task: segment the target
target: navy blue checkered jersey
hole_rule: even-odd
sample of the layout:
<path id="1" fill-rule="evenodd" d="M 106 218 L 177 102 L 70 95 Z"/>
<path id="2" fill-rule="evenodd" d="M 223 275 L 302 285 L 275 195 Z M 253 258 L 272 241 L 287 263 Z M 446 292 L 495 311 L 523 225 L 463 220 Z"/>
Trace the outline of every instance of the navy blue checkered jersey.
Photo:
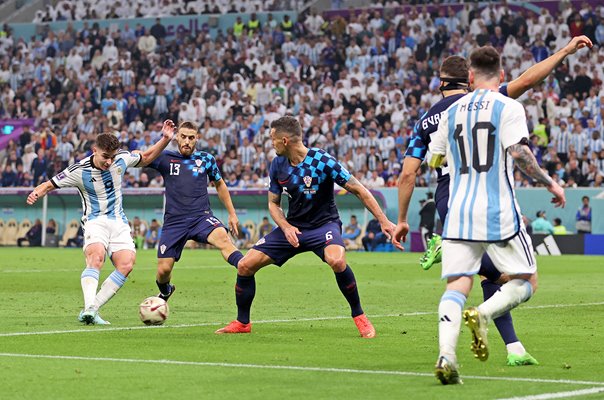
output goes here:
<path id="1" fill-rule="evenodd" d="M 332 156 L 321 149 L 311 148 L 302 162 L 296 166 L 292 166 L 287 158 L 283 156 L 276 157 L 272 162 L 270 168 L 270 184 L 269 191 L 277 195 L 285 194 L 289 200 L 289 207 L 287 217 L 287 221 L 294 226 L 305 229 L 316 228 L 330 221 L 339 221 L 339 216 L 334 197 L 334 182 L 343 187 L 351 177 L 350 172 Z"/>
<path id="2" fill-rule="evenodd" d="M 210 205 L 208 195 L 208 180 L 215 181 L 222 179 L 215 159 L 211 154 L 201 151 L 194 152 L 191 156 L 186 157 L 177 152 L 165 151 L 148 166 L 160 172 L 164 179 L 166 204 L 165 211 L 165 219 L 172 217 L 197 217 L 207 215 L 210 210 Z"/>
<path id="3" fill-rule="evenodd" d="M 431 140 L 430 135 L 436 132 L 442 113 L 452 104 L 465 95 L 466 94 L 458 94 L 443 98 L 422 115 L 414 127 L 413 134 L 408 147 L 405 153 L 405 157 L 413 157 L 423 161 L 427 153 L 429 144 Z"/>

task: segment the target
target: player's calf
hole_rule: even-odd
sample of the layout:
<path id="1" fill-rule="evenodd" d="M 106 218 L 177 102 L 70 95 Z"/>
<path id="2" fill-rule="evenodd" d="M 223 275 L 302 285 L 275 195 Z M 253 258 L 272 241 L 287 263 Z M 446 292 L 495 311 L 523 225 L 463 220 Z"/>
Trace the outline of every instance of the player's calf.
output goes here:
<path id="1" fill-rule="evenodd" d="M 533 286 L 529 280 L 521 279 L 512 279 L 508 282 L 500 287 L 502 288 L 478 307 L 480 313 L 488 320 L 494 319 L 502 315 L 522 303 L 527 301 L 533 294 Z"/>

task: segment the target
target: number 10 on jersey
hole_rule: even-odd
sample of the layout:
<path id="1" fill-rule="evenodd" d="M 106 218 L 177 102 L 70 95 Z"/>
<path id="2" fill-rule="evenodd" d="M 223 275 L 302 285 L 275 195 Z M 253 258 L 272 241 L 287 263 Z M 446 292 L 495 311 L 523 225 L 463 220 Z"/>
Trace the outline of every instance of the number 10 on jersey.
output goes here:
<path id="1" fill-rule="evenodd" d="M 468 142 L 472 144 L 472 155 L 467 154 L 467 151 L 464 138 L 465 133 L 462 124 L 457 124 L 454 134 L 454 138 L 458 146 L 461 159 L 461 164 L 459 168 L 459 174 L 465 174 L 469 173 L 469 167 L 468 160 L 471 156 L 473 169 L 479 173 L 483 172 L 487 172 L 492 168 L 495 149 L 495 133 L 496 127 L 490 122 L 475 122 L 471 130 L 471 141 L 467 138 Z M 486 160 L 486 164 L 481 164 L 480 155 Z M 487 140 L 479 140 L 486 132 Z M 479 149 L 480 144 L 483 145 L 483 149 Z M 486 150 L 484 147 L 486 143 Z"/>

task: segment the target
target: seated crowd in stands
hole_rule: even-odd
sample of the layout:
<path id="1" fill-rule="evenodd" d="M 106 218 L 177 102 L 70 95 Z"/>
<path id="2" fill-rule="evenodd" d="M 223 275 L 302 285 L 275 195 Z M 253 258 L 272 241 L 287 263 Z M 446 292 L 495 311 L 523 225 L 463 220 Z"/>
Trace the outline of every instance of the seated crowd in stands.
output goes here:
<path id="1" fill-rule="evenodd" d="M 169 36 L 160 18 L 149 30 L 137 24 L 114 30 L 87 21 L 79 31 L 69 25 L 64 31 L 44 33 L 29 40 L 14 39 L 7 24 L 0 35 L 0 118 L 32 118 L 35 123 L 0 152 L 0 183 L 5 187 L 35 185 L 89 154 L 96 133 L 111 131 L 118 136 L 125 150 L 144 150 L 159 138 L 163 119 L 195 121 L 200 127 L 198 149 L 215 154 L 227 184 L 234 188 L 266 188 L 268 183 L 268 168 L 275 155 L 268 133 L 269 122 L 286 114 L 297 115 L 304 129 L 306 145 L 324 148 L 337 156 L 361 182 L 371 188 L 395 186 L 414 124 L 427 109 L 440 99 L 438 69 L 441 59 L 453 54 L 467 56 L 475 47 L 489 43 L 501 51 L 508 80 L 519 76 L 524 70 L 563 48 L 575 36 L 585 34 L 594 42 L 594 48 L 567 57 L 545 81 L 519 98 L 526 108 L 533 152 L 547 173 L 566 187 L 587 186 L 601 187 L 604 174 L 604 88 L 604 6 L 575 8 L 563 1 L 558 12 L 550 14 L 545 8 L 538 14 L 522 9 L 511 10 L 504 4 L 465 4 L 459 13 L 444 4 L 431 13 L 423 6 L 414 6 L 410 12 L 397 13 L 390 9 L 351 12 L 329 19 L 313 11 L 301 14 L 295 22 L 286 17 L 260 22 L 255 15 L 240 17 L 231 28 L 212 37 L 207 31 Z M 80 20 L 100 11 L 122 16 L 143 4 L 150 16 L 166 2 L 80 2 L 60 1 L 52 11 L 49 19 L 56 19 L 68 9 Z M 129 169 L 126 187 L 162 187 L 162 179 L 152 170 Z M 203 5 L 207 2 L 171 1 L 170 14 L 182 14 L 184 6 Z M 417 178 L 418 187 L 435 183 L 435 175 L 426 167 Z M 517 171 L 514 185 L 520 188 L 534 185 L 531 180 Z M 287 2 L 244 2 L 245 7 L 270 7 Z M 217 2 L 229 6 L 238 2 Z"/>

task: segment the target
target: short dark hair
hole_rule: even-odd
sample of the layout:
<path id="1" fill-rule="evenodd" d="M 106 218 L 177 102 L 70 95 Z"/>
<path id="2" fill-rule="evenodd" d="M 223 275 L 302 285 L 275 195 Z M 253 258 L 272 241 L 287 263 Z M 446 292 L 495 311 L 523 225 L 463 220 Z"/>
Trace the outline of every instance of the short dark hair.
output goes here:
<path id="1" fill-rule="evenodd" d="M 587 196 L 583 196 L 582 198 L 582 202 L 583 201 L 587 199 L 589 202 L 589 197 Z"/>
<path id="2" fill-rule="evenodd" d="M 185 121 L 181 123 L 180 124 L 178 127 L 178 131 L 180 131 L 182 129 L 189 129 L 193 130 L 197 132 L 198 130 L 198 125 L 193 122 L 187 121 Z"/>
<path id="3" fill-rule="evenodd" d="M 442 63 L 440 69 L 440 75 L 443 76 L 455 78 L 468 78 L 468 64 L 467 60 L 463 57 L 459 56 L 448 56 Z"/>
<path id="4" fill-rule="evenodd" d="M 473 51 L 470 56 L 470 69 L 486 77 L 491 78 L 497 77 L 501 69 L 501 62 L 500 55 L 494 47 L 490 46 L 483 46 Z"/>
<path id="5" fill-rule="evenodd" d="M 560 218 L 556 218 L 555 217 L 554 222 L 556 225 L 561 225 L 561 221 L 562 222 Z"/>
<path id="6" fill-rule="evenodd" d="M 114 134 L 110 133 L 102 133 L 97 136 L 95 143 L 98 148 L 102 150 L 111 152 L 120 149 L 121 147 L 120 141 L 118 139 Z"/>
<path id="7" fill-rule="evenodd" d="M 300 124 L 296 118 L 292 116 L 284 116 L 272 122 L 270 127 L 278 133 L 285 133 L 294 138 L 302 139 L 302 129 Z"/>

